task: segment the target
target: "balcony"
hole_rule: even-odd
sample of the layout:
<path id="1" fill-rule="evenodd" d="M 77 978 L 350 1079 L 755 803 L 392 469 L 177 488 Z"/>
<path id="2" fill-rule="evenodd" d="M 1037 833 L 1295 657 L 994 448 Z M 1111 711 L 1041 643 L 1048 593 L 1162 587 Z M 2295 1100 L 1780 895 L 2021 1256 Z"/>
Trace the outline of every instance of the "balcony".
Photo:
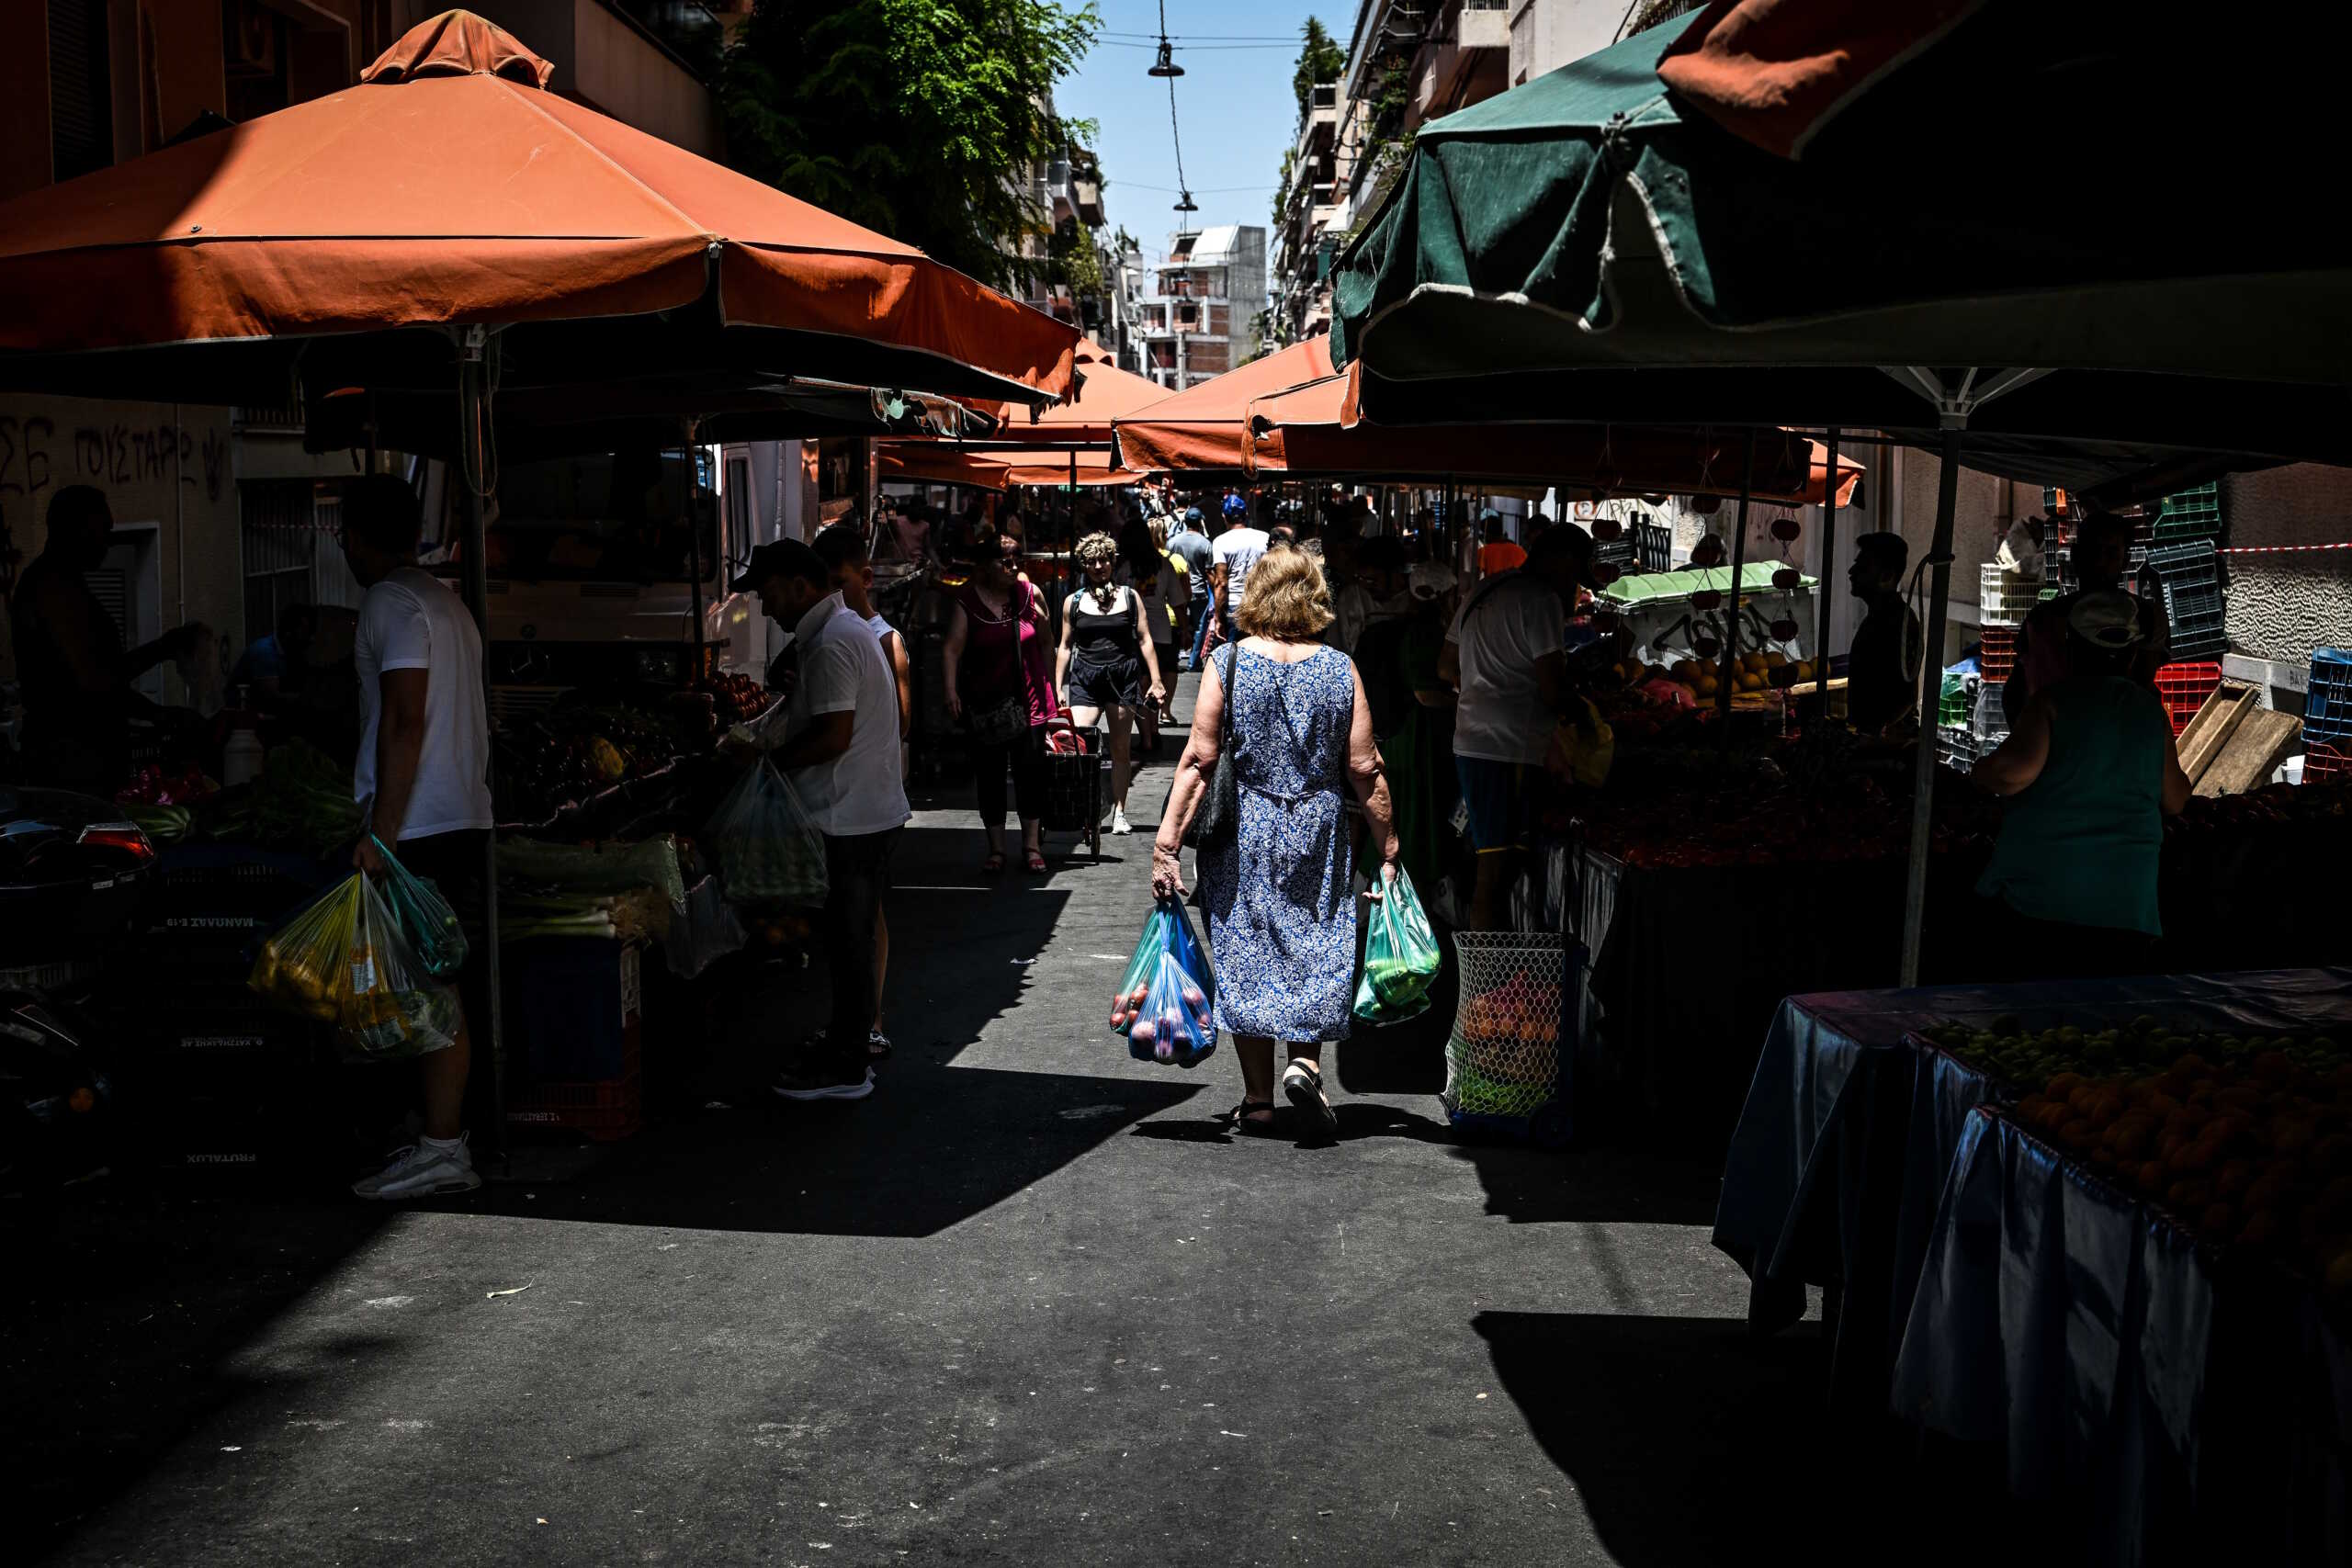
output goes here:
<path id="1" fill-rule="evenodd" d="M 1454 19 L 1453 43 L 1460 50 L 1508 49 L 1510 44 L 1510 15 L 1508 0 L 1465 0 Z"/>

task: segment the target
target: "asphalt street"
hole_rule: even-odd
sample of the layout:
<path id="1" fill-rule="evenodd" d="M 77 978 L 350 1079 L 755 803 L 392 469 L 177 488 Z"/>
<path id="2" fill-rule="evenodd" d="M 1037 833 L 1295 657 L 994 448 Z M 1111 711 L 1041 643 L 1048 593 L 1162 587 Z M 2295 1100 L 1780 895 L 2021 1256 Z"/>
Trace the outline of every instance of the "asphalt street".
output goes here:
<path id="1" fill-rule="evenodd" d="M 904 840 L 892 901 L 891 1026 L 900 1046 L 868 1101 L 808 1107 L 778 1104 L 758 1086 L 779 1044 L 819 1017 L 817 971 L 741 964 L 699 1056 L 648 1073 L 662 1089 L 648 1132 L 582 1170 L 542 1159 L 469 1199 L 386 1213 L 312 1191 L 119 1182 L 9 1230 L 17 1262 L 6 1315 L 8 1516 L 39 1558 L 60 1562 L 1306 1563 L 1698 1563 L 1783 1543 L 1792 1502 L 1809 1488 L 1877 1489 L 1857 1532 L 1908 1506 L 1881 1444 L 1820 1418 L 1817 1328 L 1753 1342 L 1742 1325 L 1745 1279 L 1706 1239 L 1717 1185 L 1709 1162 L 1646 1155 L 1640 1127 L 1596 1128 L 1567 1156 L 1455 1142 L 1436 1102 L 1439 1038 L 1427 1029 L 1337 1047 L 1342 1141 L 1327 1148 L 1226 1136 L 1216 1117 L 1239 1096 L 1229 1048 L 1189 1073 L 1133 1061 L 1105 1029 L 1107 998 L 1148 906 L 1148 837 L 1167 784 L 1163 764 L 1136 787 L 1136 832 L 1034 878 L 980 876 L 978 834 L 958 791 L 930 796 Z M 1804 1540 L 1815 1560 L 1844 1561 L 1837 1527 Z"/>

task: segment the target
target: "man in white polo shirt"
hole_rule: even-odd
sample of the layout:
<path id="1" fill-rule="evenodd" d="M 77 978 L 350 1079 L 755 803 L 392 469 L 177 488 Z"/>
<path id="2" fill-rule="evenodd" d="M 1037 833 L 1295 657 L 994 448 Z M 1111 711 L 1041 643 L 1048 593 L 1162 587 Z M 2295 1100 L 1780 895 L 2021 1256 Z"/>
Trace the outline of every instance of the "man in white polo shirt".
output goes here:
<path id="1" fill-rule="evenodd" d="M 791 695 L 752 727 L 752 740 L 771 752 L 826 842 L 828 897 L 821 923 L 830 955 L 830 1021 L 823 1036 L 806 1044 L 771 1087 L 781 1097 L 797 1100 L 864 1099 L 874 1088 L 867 1044 L 876 996 L 876 931 L 891 852 L 910 813 L 900 771 L 899 696 L 889 664 L 868 621 L 848 608 L 818 552 L 797 540 L 779 540 L 755 549 L 731 590 L 758 592 L 764 613 L 793 632 L 799 670 Z"/>

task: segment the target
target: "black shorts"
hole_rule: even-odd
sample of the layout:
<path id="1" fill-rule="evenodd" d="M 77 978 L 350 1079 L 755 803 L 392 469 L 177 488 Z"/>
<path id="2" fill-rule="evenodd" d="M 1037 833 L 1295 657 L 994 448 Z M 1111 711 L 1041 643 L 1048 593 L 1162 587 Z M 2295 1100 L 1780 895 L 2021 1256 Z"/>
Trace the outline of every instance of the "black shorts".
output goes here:
<path id="1" fill-rule="evenodd" d="M 1074 660 L 1069 668 L 1068 680 L 1071 705 L 1096 708 L 1139 706 L 1143 692 L 1143 663 L 1138 658 L 1123 658 L 1102 664 Z"/>
<path id="2" fill-rule="evenodd" d="M 485 901 L 486 860 L 491 836 L 489 829 L 463 829 L 401 840 L 392 848 L 397 860 L 413 874 L 430 880 L 455 912 L 468 941 L 468 956 L 457 982 L 468 1018 L 478 1027 L 486 1027 L 488 1016 Z"/>

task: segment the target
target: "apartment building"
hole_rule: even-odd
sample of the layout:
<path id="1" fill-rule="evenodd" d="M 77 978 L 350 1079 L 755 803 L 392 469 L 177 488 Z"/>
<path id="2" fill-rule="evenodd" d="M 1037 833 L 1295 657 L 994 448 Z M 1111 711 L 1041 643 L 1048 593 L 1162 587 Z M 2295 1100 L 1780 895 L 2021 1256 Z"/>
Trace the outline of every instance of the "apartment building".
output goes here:
<path id="1" fill-rule="evenodd" d="M 1256 225 L 1217 225 L 1170 236 L 1168 257 L 1157 271 L 1155 294 L 1140 303 L 1143 374 L 1177 391 L 1244 363 L 1259 352 L 1258 321 L 1267 308 L 1266 228 Z"/>
<path id="2" fill-rule="evenodd" d="M 1281 189 L 1276 215 L 1273 264 L 1272 335 L 1288 344 L 1329 331 L 1331 315 L 1329 273 L 1348 209 L 1339 165 L 1341 107 L 1337 82 L 1312 85 L 1289 160 L 1288 183 Z"/>

